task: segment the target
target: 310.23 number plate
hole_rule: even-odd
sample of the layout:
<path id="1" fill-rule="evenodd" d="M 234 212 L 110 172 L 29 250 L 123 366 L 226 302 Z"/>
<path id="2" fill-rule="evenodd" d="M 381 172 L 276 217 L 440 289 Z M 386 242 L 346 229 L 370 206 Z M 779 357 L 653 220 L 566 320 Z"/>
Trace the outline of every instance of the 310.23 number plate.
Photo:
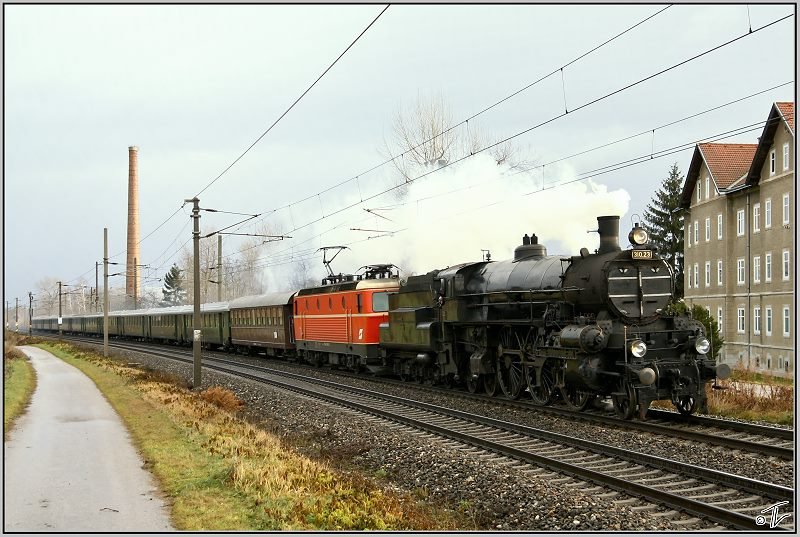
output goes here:
<path id="1" fill-rule="evenodd" d="M 632 259 L 652 259 L 653 255 L 652 250 L 632 250 Z"/>

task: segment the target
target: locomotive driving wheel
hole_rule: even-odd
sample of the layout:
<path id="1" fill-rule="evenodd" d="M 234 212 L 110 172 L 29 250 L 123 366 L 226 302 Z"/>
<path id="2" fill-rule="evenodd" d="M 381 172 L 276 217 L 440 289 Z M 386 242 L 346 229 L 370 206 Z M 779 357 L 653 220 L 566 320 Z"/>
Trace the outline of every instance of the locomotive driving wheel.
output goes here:
<path id="1" fill-rule="evenodd" d="M 542 406 L 550 405 L 554 398 L 554 387 L 555 383 L 554 362 L 546 359 L 541 368 L 541 381 L 539 385 L 536 385 L 537 377 L 536 368 L 532 366 L 526 367 L 527 371 L 527 379 L 529 391 L 535 404 Z"/>
<path id="2" fill-rule="evenodd" d="M 683 396 L 679 396 L 677 399 L 673 400 L 673 403 L 679 412 L 680 414 L 688 416 L 694 413 L 697 407 L 697 401 L 693 396 L 689 395 L 685 395 Z"/>
<path id="3" fill-rule="evenodd" d="M 565 385 L 560 388 L 561 395 L 567 406 L 572 409 L 578 411 L 584 410 L 594 395 L 589 392 L 581 391 L 572 386 L 567 386 Z"/>
<path id="4" fill-rule="evenodd" d="M 637 406 L 636 393 L 631 384 L 626 379 L 622 378 L 616 388 L 617 393 L 612 394 L 612 402 L 617 415 L 622 419 L 627 420 L 632 418 Z"/>
<path id="5" fill-rule="evenodd" d="M 506 354 L 498 359 L 496 381 L 506 398 L 514 400 L 519 398 L 525 389 L 526 381 L 525 369 L 519 356 Z"/>
<path id="6" fill-rule="evenodd" d="M 491 397 L 493 397 L 497 394 L 498 390 L 498 386 L 497 377 L 496 373 L 490 373 L 483 376 L 484 389 L 485 393 Z"/>

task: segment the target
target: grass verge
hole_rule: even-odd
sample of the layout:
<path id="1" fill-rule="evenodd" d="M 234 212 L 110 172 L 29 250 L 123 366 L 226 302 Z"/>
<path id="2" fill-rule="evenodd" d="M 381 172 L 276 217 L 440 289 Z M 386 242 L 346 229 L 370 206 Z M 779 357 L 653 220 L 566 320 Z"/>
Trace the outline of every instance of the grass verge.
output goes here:
<path id="1" fill-rule="evenodd" d="M 123 419 L 150 469 L 171 501 L 173 526 L 181 530 L 448 530 L 467 527 L 454 512 L 418 502 L 411 497 L 384 491 L 371 480 L 357 474 L 337 472 L 326 465 L 299 455 L 281 444 L 278 438 L 238 418 L 235 412 L 242 405 L 233 394 L 216 386 L 199 394 L 184 389 L 184 380 L 127 366 L 63 343 L 40 346 L 81 370 L 91 378 Z"/>
<path id="2" fill-rule="evenodd" d="M 3 385 L 4 397 L 4 435 L 8 435 L 16 419 L 23 413 L 30 401 L 36 386 L 36 379 L 35 372 L 28 358 L 14 346 L 18 343 L 18 339 L 6 333 L 4 344 L 4 381 Z"/>

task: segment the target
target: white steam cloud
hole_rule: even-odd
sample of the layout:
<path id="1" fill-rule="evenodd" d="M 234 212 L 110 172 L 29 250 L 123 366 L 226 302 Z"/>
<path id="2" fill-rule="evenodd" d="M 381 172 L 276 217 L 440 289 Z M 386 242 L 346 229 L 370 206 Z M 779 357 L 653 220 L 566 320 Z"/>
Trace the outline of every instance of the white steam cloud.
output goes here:
<path id="1" fill-rule="evenodd" d="M 548 167 L 543 190 L 541 167 L 530 173 L 519 173 L 495 162 L 490 156 L 479 154 L 455 166 L 449 166 L 403 187 L 404 196 L 388 194 L 383 199 L 365 202 L 360 208 L 372 210 L 355 215 L 353 211 L 317 222 L 306 236 L 323 235 L 313 241 L 315 247 L 331 245 L 350 245 L 332 264 L 334 272 L 350 273 L 367 264 L 393 263 L 402 269 L 401 275 L 419 274 L 464 262 L 481 261 L 484 250 L 490 250 L 492 260 L 510 259 L 525 234 L 535 233 L 550 255 L 576 255 L 581 247 L 598 248 L 599 236 L 586 231 L 597 229 L 597 216 L 612 215 L 624 216 L 629 209 L 630 195 L 624 190 L 609 191 L 605 186 L 589 180 L 575 181 L 575 174 L 568 166 Z M 269 269 L 267 275 L 270 291 L 280 287 L 279 282 L 291 280 L 291 265 Z M 321 251 L 306 263 L 315 277 L 324 275 Z M 359 201 L 355 198 L 331 204 L 330 210 Z M 320 215 L 306 214 L 306 222 Z M 352 231 L 351 228 L 359 228 L 370 231 Z"/>

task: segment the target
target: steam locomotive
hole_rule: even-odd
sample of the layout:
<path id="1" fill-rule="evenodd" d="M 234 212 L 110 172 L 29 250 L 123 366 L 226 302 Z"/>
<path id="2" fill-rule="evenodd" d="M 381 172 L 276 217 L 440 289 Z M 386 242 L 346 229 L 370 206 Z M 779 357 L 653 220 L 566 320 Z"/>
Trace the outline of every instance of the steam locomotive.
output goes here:
<path id="1" fill-rule="evenodd" d="M 667 307 L 673 298 L 674 276 L 672 269 L 648 244 L 647 232 L 637 224 L 630 233 L 631 250 L 619 248 L 619 216 L 598 216 L 599 247 L 594 254 L 583 248 L 577 256 L 549 256 L 535 235 L 524 236 L 511 261 L 466 263 L 415 276 L 402 283 L 392 265 L 370 265 L 360 275 L 332 275 L 325 278 L 321 286 L 284 293 L 274 293 L 203 305 L 201 318 L 203 345 L 252 352 L 334 367 L 396 375 L 404 380 L 456 386 L 515 399 L 527 393 L 537 405 L 548 405 L 559 400 L 579 411 L 596 398 L 610 397 L 617 414 L 629 420 L 638 408 L 643 419 L 652 400 L 671 400 L 680 412 L 688 415 L 705 406 L 705 384 L 715 378 L 726 378 L 731 370 L 707 357 L 710 346 L 702 324 L 687 316 L 670 314 Z M 109 333 L 113 336 L 187 344 L 191 342 L 192 306 L 109 313 Z M 102 335 L 102 314 L 68 316 L 64 320 L 67 333 Z M 34 317 L 36 330 L 58 331 L 54 317 Z"/>

